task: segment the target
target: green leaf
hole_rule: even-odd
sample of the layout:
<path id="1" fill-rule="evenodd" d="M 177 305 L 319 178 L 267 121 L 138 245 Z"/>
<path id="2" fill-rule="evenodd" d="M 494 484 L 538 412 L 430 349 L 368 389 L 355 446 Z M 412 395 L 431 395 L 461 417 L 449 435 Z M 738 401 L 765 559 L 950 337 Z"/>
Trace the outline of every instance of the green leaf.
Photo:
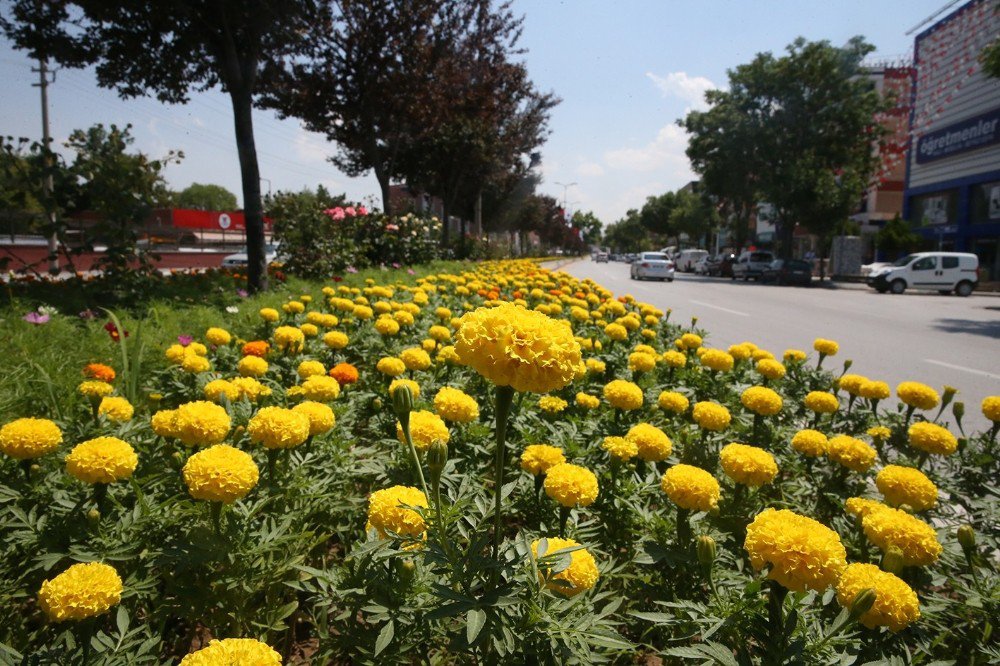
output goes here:
<path id="1" fill-rule="evenodd" d="M 468 645 L 472 645 L 476 640 L 486 622 L 486 614 L 482 609 L 475 608 L 469 610 L 466 615 L 466 637 Z"/>
<path id="2" fill-rule="evenodd" d="M 376 640 L 374 654 L 377 656 L 387 647 L 394 637 L 394 622 L 390 620 L 381 630 Z"/>
<path id="3" fill-rule="evenodd" d="M 118 608 L 116 615 L 116 624 L 120 637 L 123 637 L 127 634 L 129 626 L 129 616 L 127 610 L 124 606 L 120 605 Z"/>
<path id="4" fill-rule="evenodd" d="M 664 613 L 648 612 L 634 611 L 629 613 L 630 616 L 656 623 L 669 623 L 675 621 L 675 617 L 672 615 Z"/>

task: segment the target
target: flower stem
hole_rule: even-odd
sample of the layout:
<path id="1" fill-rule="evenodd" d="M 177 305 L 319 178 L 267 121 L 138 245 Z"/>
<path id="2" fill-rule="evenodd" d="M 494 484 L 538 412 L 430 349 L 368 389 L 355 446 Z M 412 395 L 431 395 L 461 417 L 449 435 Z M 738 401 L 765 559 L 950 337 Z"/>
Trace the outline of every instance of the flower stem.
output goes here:
<path id="1" fill-rule="evenodd" d="M 221 514 L 223 506 L 223 502 L 213 501 L 210 505 L 211 518 L 214 532 L 217 536 L 221 534 Z"/>
<path id="2" fill-rule="evenodd" d="M 423 472 L 421 462 L 411 438 L 410 429 L 409 415 L 408 412 L 404 418 L 400 418 L 400 423 L 403 434 L 411 455 L 411 458 L 417 472 L 421 488 L 425 497 L 429 499 L 430 497 Z"/>
<path id="3" fill-rule="evenodd" d="M 495 401 L 496 432 L 495 473 L 494 472 L 495 486 L 493 552 L 493 559 L 497 560 L 499 556 L 499 549 L 501 538 L 501 506 L 504 469 L 504 464 L 508 419 L 514 395 L 514 388 L 507 386 L 498 386 Z"/>
<path id="4" fill-rule="evenodd" d="M 768 613 L 768 621 L 769 635 L 782 652 L 784 651 L 783 620 L 783 603 L 787 593 L 787 589 L 777 582 L 772 580 L 769 586 Z"/>
<path id="5" fill-rule="evenodd" d="M 571 509 L 562 505 L 560 508 L 560 521 L 559 534 L 560 538 L 565 538 L 565 529 L 567 524 Z"/>

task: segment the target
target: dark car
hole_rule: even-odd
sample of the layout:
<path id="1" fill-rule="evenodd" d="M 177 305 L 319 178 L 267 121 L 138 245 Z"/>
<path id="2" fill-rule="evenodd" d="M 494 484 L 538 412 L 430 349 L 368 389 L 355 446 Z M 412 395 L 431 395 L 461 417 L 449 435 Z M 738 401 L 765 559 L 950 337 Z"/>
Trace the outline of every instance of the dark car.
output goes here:
<path id="1" fill-rule="evenodd" d="M 718 263 L 713 269 L 709 271 L 708 275 L 716 275 L 722 277 L 733 277 L 733 265 L 737 260 L 737 256 L 733 253 L 720 255 Z"/>
<path id="2" fill-rule="evenodd" d="M 812 282 L 812 266 L 808 261 L 791 259 L 787 260 L 777 259 L 770 264 L 761 274 L 759 279 L 761 283 L 773 282 L 779 285 L 790 284 L 805 286 L 810 286 Z"/>

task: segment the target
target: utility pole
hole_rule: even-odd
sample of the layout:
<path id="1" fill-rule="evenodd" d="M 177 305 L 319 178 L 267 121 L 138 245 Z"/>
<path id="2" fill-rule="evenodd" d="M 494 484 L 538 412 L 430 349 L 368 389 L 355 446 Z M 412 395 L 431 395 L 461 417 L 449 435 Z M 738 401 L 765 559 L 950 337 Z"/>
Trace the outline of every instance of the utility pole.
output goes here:
<path id="1" fill-rule="evenodd" d="M 52 231 L 48 238 L 49 273 L 54 275 L 59 273 L 58 248 L 58 238 L 55 231 L 56 219 L 52 198 L 54 186 L 51 171 L 53 167 L 51 156 L 51 139 L 49 127 L 47 88 L 50 83 L 55 81 L 55 71 L 48 70 L 45 57 L 39 59 L 39 68 L 32 68 L 32 72 L 39 74 L 39 82 L 31 86 L 40 88 L 42 117 L 43 143 L 46 152 L 46 172 L 43 184 L 43 188 L 46 195 L 49 221 Z M 47 77 L 51 72 L 52 80 Z"/>
<path id="2" fill-rule="evenodd" d="M 576 182 L 566 183 L 555 182 L 554 184 L 564 187 L 563 206 L 564 211 L 567 205 L 567 192 L 569 187 L 575 186 L 579 183 Z"/>

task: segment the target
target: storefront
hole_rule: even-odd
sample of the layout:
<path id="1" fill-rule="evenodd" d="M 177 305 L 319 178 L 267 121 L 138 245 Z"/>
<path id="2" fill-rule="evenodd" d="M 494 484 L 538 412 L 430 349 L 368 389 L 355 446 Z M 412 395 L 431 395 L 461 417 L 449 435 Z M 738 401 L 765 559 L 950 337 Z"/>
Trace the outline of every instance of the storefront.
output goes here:
<path id="1" fill-rule="evenodd" d="M 997 249 L 1000 236 L 1000 79 L 988 78 L 983 71 L 978 57 L 983 47 L 1000 37 L 1000 14 L 992 0 L 972 0 L 919 34 L 915 42 L 915 76 L 911 117 L 911 141 L 907 167 L 903 216 L 929 244 L 944 250 L 975 252 L 980 257 L 981 279 L 1000 280 L 1000 254 Z"/>

